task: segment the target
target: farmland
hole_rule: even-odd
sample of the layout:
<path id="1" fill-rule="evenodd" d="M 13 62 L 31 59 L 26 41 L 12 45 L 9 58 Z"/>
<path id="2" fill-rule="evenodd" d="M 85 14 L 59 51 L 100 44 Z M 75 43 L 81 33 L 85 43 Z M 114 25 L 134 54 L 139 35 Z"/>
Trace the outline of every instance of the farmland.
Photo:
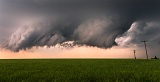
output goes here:
<path id="1" fill-rule="evenodd" d="M 151 60 L 139 59 L 135 60 L 131 59 L 32 59 L 16 60 L 12 59 L 14 60 L 0 60 L 0 81 L 3 82 L 7 82 L 5 81 L 12 82 L 10 81 L 16 82 L 14 81 L 21 82 L 51 82 L 49 81 L 56 82 L 140 82 L 144 81 L 145 82 L 149 81 L 156 82 L 160 81 L 160 61 L 158 60 Z"/>

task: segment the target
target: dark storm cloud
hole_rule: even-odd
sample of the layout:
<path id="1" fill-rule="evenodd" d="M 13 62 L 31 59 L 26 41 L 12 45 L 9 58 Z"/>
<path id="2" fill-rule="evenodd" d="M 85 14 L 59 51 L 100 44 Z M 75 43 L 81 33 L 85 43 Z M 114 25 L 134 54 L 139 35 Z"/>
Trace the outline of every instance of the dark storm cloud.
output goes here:
<path id="1" fill-rule="evenodd" d="M 155 20 L 157 21 L 153 20 L 150 20 L 146 21 L 136 21 L 129 30 L 116 40 L 120 45 L 123 44 L 122 46 L 127 46 L 131 44 L 131 45 L 134 44 L 139 44 L 136 46 L 140 46 L 142 45 L 138 45 L 142 43 L 139 41 L 144 41 L 144 40 L 148 41 L 150 47 L 151 46 L 155 46 L 155 47 L 160 44 L 160 39 L 159 41 L 160 35 L 160 27 L 159 29 L 160 25 L 160 20 Z"/>
<path id="2" fill-rule="evenodd" d="M 147 17 L 152 16 L 158 16 L 159 12 L 159 2 L 154 0 L 99 0 L 1 0 L 0 2 L 1 6 L 0 11 L 4 11 L 0 16 L 5 16 L 7 21 L 12 20 L 12 22 L 8 22 L 7 26 L 11 24 L 10 28 L 17 26 L 16 30 L 10 37 L 6 43 L 3 47 L 9 49 L 13 51 L 18 51 L 22 49 L 30 48 L 34 46 L 52 46 L 57 44 L 61 44 L 68 41 L 73 41 L 73 45 L 81 45 L 94 46 L 102 48 L 109 48 L 116 45 L 115 39 L 119 36 L 126 32 L 130 27 L 132 23 L 138 20 L 143 20 Z M 0 28 L 4 28 L 2 25 Z M 6 25 L 2 21 L 3 24 Z"/>

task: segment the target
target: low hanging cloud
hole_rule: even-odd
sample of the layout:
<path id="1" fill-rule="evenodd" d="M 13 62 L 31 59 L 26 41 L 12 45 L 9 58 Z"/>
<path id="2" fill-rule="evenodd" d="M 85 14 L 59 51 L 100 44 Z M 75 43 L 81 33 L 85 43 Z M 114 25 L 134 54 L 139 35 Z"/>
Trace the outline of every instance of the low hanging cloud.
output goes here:
<path id="1" fill-rule="evenodd" d="M 126 47 L 131 47 L 133 45 L 139 46 L 139 47 L 142 45 L 138 45 L 142 42 L 140 41 L 144 41 L 144 40 L 148 42 L 149 45 L 147 45 L 152 47 L 153 46 L 157 48 L 157 44 L 158 46 L 160 43 L 160 39 L 159 41 L 160 36 L 159 31 L 160 33 L 160 24 L 158 20 L 154 21 L 148 20 L 150 21 L 140 21 L 134 22 L 129 30 L 120 37 L 116 38 L 116 42 L 121 46 Z"/>
<path id="2" fill-rule="evenodd" d="M 119 20 L 118 22 L 116 19 L 105 17 L 107 16 L 103 16 L 101 19 L 100 17 L 89 19 L 91 20 L 85 20 L 85 23 L 84 20 L 81 24 L 73 25 L 76 23 L 70 23 L 64 24 L 68 21 L 62 22 L 63 21 L 56 23 L 48 21 L 50 22 L 43 21 L 45 22 L 37 22 L 39 23 L 32 22 L 31 24 L 20 27 L 17 31 L 10 36 L 9 41 L 5 47 L 5 48 L 10 49 L 14 51 L 18 51 L 21 49 L 30 48 L 34 46 L 53 46 L 57 44 L 62 44 L 63 42 L 74 41 L 73 44 L 76 45 L 83 45 L 94 46 L 102 48 L 107 48 L 111 47 L 116 44 L 114 40 L 118 35 L 123 33 L 124 31 L 119 28 L 117 28 L 117 25 L 113 25 L 113 22 L 110 20 L 115 20 L 115 23 L 119 24 Z M 124 24 L 124 28 L 125 27 L 129 25 L 125 26 L 127 24 Z M 109 27 L 113 26 L 112 27 L 112 28 Z M 58 24 L 59 23 L 61 24 Z"/>
<path id="3" fill-rule="evenodd" d="M 0 17 L 7 20 L 3 23 L 0 26 L 1 29 L 8 27 L 8 29 L 15 28 L 10 33 L 5 34 L 7 38 L 5 43 L 1 42 L 3 48 L 9 49 L 13 51 L 18 51 L 24 49 L 31 48 L 35 46 L 53 46 L 57 44 L 62 44 L 62 47 L 65 42 L 74 42 L 71 46 L 78 45 L 82 45 L 93 46 L 101 48 L 109 48 L 115 45 L 127 44 L 123 40 L 127 39 L 123 37 L 122 42 L 120 39 L 116 44 L 115 39 L 119 37 L 129 30 L 133 23 L 139 20 L 145 20 L 146 17 L 151 16 L 158 16 L 159 11 L 157 11 L 159 8 L 159 2 L 152 0 L 144 1 L 146 0 L 127 0 L 129 1 L 123 0 L 75 0 L 48 0 L 1 0 L 1 6 L 0 11 L 5 11 L 2 13 L 0 13 Z M 129 36 L 132 37 L 130 34 L 129 32 Z M 127 36 L 128 34 L 124 35 Z"/>

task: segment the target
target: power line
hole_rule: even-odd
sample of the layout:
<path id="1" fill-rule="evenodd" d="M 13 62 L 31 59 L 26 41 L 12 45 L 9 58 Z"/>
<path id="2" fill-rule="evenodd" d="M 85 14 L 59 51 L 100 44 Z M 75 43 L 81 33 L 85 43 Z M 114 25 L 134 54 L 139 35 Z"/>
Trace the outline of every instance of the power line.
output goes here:
<path id="1" fill-rule="evenodd" d="M 148 61 L 148 54 L 146 44 L 147 41 L 140 41 L 144 43 L 146 52 L 147 59 Z"/>
<path id="2" fill-rule="evenodd" d="M 135 59 L 136 59 L 136 54 L 135 56 L 136 50 L 133 50 Z"/>

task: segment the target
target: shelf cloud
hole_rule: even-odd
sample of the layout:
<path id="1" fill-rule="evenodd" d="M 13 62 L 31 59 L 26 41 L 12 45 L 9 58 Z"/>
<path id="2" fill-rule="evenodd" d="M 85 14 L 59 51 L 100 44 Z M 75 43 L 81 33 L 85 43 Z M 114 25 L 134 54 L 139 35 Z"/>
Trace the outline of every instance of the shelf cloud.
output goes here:
<path id="1" fill-rule="evenodd" d="M 154 31 L 158 36 L 159 28 L 157 31 L 158 26 L 155 26 L 155 28 L 151 28 L 152 25 L 159 25 L 159 22 L 153 22 L 155 21 L 159 21 L 159 2 L 156 0 L 98 0 L 0 0 L 0 29 L 2 29 L 1 36 L 1 44 L 2 48 L 9 49 L 16 52 L 23 49 L 31 48 L 35 46 L 49 46 L 47 47 L 53 46 L 57 44 L 62 44 L 62 47 L 65 42 L 72 41 L 72 45 L 68 45 L 71 46 L 77 45 L 81 46 L 84 45 L 88 46 L 92 46 L 100 48 L 110 48 L 116 45 L 123 45 L 121 44 L 127 45 L 127 43 L 133 43 L 141 39 L 145 35 L 150 36 L 143 39 L 147 39 L 151 36 L 153 41 L 159 37 L 154 35 Z M 132 28 L 132 25 L 136 23 L 136 28 Z M 125 39 L 131 36 L 131 39 L 127 41 Z M 134 32 L 130 32 L 129 29 L 133 29 Z M 137 33 L 142 31 L 140 30 L 146 30 L 142 33 Z M 157 42 L 158 44 L 158 39 Z"/>

